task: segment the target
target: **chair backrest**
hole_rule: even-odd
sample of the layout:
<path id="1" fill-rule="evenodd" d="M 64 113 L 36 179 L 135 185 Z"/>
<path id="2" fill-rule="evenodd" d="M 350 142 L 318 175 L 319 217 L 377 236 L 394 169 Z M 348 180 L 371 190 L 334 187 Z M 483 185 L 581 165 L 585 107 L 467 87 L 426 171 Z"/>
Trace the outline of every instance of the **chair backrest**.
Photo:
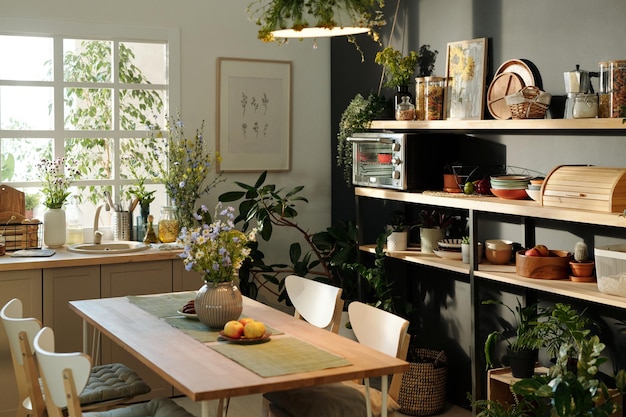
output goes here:
<path id="1" fill-rule="evenodd" d="M 54 331 L 48 327 L 44 327 L 35 335 L 34 346 L 40 370 L 46 396 L 46 401 L 49 417 L 63 416 L 62 408 L 67 408 L 69 417 L 81 417 L 82 413 L 78 395 L 86 386 L 90 376 L 92 367 L 91 357 L 83 353 L 55 353 Z"/>
<path id="2" fill-rule="evenodd" d="M 410 338 L 407 332 L 408 328 L 409 322 L 401 317 L 364 303 L 353 301 L 348 305 L 348 312 L 350 323 L 358 342 L 370 347 L 390 356 L 405 360 L 406 359 Z M 392 398 L 397 399 L 399 394 L 401 381 L 401 377 L 394 377 L 389 388 L 389 394 Z"/>
<path id="3" fill-rule="evenodd" d="M 290 299 L 296 310 L 295 317 L 302 318 L 312 325 L 321 328 L 327 328 L 334 333 L 338 333 L 340 325 L 341 315 L 344 303 L 341 297 L 342 289 L 340 288 L 309 279 L 294 275 L 290 275 L 285 278 L 285 287 Z"/>
<path id="4" fill-rule="evenodd" d="M 44 416 L 45 406 L 39 382 L 39 374 L 33 352 L 33 344 L 35 336 L 42 326 L 41 322 L 35 318 L 23 318 L 23 306 L 21 300 L 13 298 L 3 306 L 0 312 L 0 317 L 7 335 L 17 384 L 20 408 L 26 407 L 28 414 L 38 417 Z M 30 403 L 29 407 L 24 405 Z"/>

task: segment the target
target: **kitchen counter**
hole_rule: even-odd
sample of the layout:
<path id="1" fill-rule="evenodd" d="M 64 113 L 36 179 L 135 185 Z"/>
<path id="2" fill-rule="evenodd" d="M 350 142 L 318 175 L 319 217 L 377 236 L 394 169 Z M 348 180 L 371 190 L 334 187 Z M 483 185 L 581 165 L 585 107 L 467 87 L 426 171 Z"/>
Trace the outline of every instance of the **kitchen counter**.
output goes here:
<path id="1" fill-rule="evenodd" d="M 181 251 L 180 249 L 166 249 L 154 247 L 141 251 L 137 252 L 114 254 L 87 254 L 71 252 L 64 247 L 55 249 L 56 253 L 49 257 L 11 257 L 12 251 L 7 251 L 6 255 L 0 257 L 0 271 L 12 271 L 69 267 L 100 265 L 118 264 L 138 262 L 145 262 L 177 259 Z"/>

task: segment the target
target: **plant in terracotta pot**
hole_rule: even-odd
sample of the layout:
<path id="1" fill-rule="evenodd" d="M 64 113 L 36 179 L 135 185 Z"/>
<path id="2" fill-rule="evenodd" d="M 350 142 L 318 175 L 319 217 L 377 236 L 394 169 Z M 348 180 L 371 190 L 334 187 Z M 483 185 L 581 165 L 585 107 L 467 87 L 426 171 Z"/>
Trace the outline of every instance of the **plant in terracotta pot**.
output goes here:
<path id="1" fill-rule="evenodd" d="M 517 306 L 513 309 L 499 300 L 484 300 L 483 305 L 500 305 L 509 310 L 514 317 L 514 324 L 502 321 L 504 329 L 491 332 L 485 340 L 484 350 L 487 367 L 492 367 L 494 363 L 492 355 L 496 342 L 503 339 L 507 344 L 507 355 L 510 363 L 513 376 L 522 378 L 532 376 L 537 358 L 538 350 L 544 343 L 544 324 L 539 320 L 547 314 L 547 310 L 536 305 L 523 306 L 519 300 Z"/>
<path id="2" fill-rule="evenodd" d="M 593 276 L 595 265 L 594 261 L 588 259 L 588 246 L 583 242 L 577 242 L 574 249 L 574 260 L 569 263 L 572 274 L 570 279 L 574 281 L 590 281 L 595 280 Z"/>

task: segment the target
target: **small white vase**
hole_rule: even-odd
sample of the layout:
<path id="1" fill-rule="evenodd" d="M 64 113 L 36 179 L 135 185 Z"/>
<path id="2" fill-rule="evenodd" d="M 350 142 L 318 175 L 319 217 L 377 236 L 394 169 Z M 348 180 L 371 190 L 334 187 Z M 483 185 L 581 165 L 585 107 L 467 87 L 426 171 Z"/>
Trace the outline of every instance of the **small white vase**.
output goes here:
<path id="1" fill-rule="evenodd" d="M 422 253 L 434 253 L 433 251 L 438 248 L 438 241 L 444 238 L 444 234 L 445 230 L 438 228 L 420 228 L 420 244 Z"/>
<path id="2" fill-rule="evenodd" d="M 49 248 L 58 248 L 64 246 L 66 239 L 66 214 L 64 209 L 49 209 L 44 212 L 44 227 L 43 234 L 44 244 Z"/>

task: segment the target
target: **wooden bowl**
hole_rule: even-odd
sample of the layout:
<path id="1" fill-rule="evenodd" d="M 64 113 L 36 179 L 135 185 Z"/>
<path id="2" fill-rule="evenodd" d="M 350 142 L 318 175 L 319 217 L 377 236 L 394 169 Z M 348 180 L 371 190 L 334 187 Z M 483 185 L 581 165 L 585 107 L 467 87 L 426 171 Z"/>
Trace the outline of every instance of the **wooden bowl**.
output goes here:
<path id="1" fill-rule="evenodd" d="M 569 263 L 573 258 L 573 253 L 562 250 L 550 250 L 550 256 L 545 257 L 527 256 L 524 255 L 524 250 L 521 250 L 516 253 L 516 271 L 517 275 L 530 278 L 543 279 L 569 279 L 570 268 Z"/>

